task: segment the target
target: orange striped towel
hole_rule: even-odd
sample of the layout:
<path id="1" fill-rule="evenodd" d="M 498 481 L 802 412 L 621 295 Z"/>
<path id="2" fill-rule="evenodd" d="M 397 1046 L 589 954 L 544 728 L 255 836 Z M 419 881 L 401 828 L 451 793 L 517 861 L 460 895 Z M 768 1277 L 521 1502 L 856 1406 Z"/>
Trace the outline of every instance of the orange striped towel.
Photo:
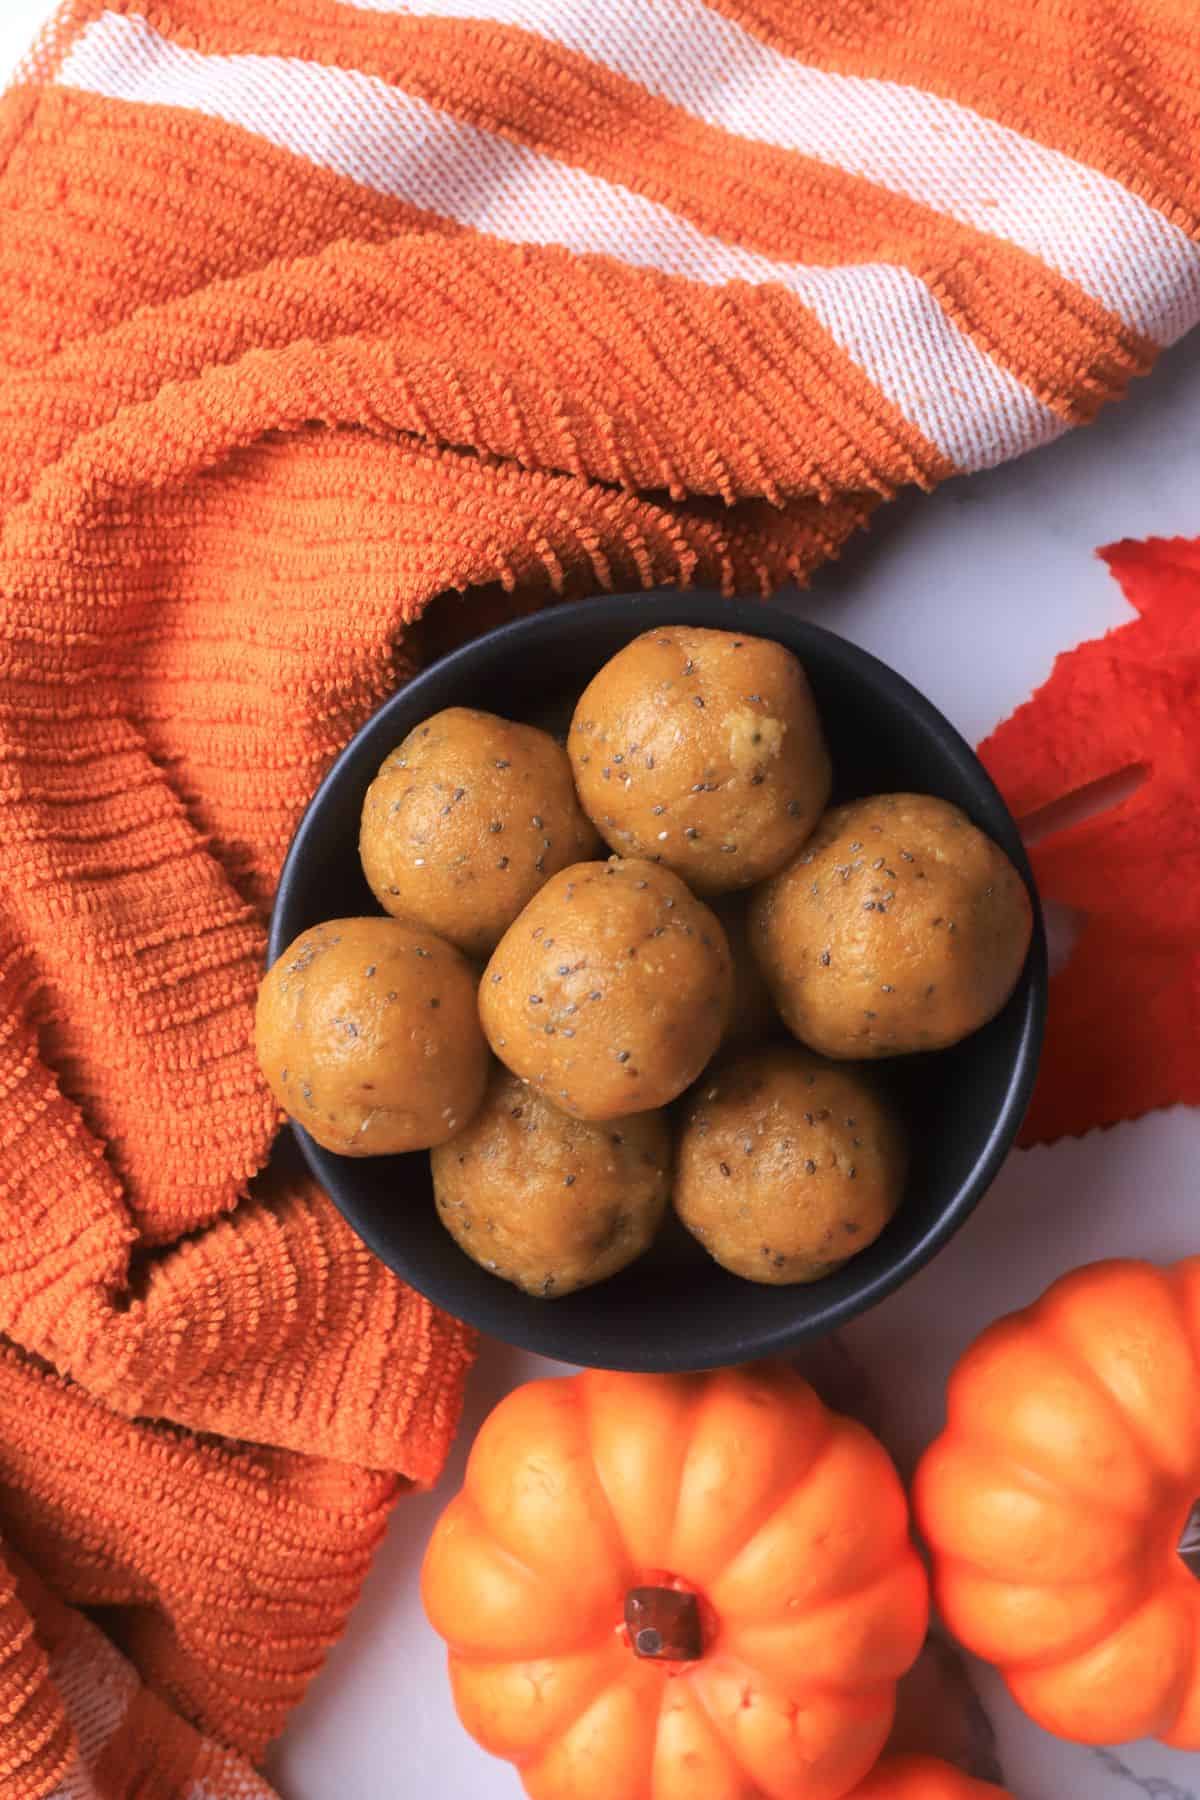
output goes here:
<path id="1" fill-rule="evenodd" d="M 48 30 L 0 112 L 0 1287 L 0 1534 L 13 1559 L 0 1596 L 0 1795 L 127 1793 L 230 1795 L 261 1791 L 232 1752 L 258 1757 L 342 1626 L 395 1493 L 437 1475 L 456 1419 L 468 1337 L 378 1267 L 286 1160 L 267 1166 L 278 1119 L 252 1064 L 249 1020 L 273 883 L 297 813 L 337 747 L 398 681 L 455 636 L 548 596 L 692 580 L 764 592 L 831 555 L 883 495 L 997 462 L 1090 418 L 1200 314 L 1200 24 L 1185 0 L 563 0 L 75 0 Z M 119 1657 L 59 1603 L 104 1607 Z"/>

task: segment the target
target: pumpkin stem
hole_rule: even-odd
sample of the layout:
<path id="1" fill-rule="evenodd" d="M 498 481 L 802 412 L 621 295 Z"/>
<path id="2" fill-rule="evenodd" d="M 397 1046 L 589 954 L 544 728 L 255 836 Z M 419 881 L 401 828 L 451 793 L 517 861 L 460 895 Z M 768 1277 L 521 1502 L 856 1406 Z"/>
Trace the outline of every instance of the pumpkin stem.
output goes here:
<path id="1" fill-rule="evenodd" d="M 1200 1581 L 1200 1499 L 1196 1499 L 1191 1508 L 1176 1547 L 1177 1555 L 1192 1576 Z"/>
<path id="2" fill-rule="evenodd" d="M 668 1587 L 646 1586 L 629 1589 L 625 1597 L 624 1620 L 634 1654 L 641 1658 L 665 1661 L 695 1661 L 703 1654 L 703 1631 L 698 1595 Z"/>

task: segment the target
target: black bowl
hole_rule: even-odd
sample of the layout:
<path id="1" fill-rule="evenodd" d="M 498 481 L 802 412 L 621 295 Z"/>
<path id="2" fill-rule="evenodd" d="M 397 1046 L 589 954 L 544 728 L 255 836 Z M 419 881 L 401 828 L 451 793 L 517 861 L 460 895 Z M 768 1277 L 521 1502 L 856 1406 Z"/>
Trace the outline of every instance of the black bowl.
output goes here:
<path id="1" fill-rule="evenodd" d="M 837 1272 L 812 1285 L 780 1287 L 753 1285 L 724 1271 L 671 1219 L 650 1253 L 611 1280 L 551 1302 L 532 1298 L 481 1269 L 461 1252 L 436 1218 L 426 1154 L 356 1161 L 329 1152 L 294 1125 L 303 1156 L 348 1222 L 389 1267 L 446 1311 L 507 1342 L 573 1363 L 636 1370 L 702 1369 L 785 1353 L 806 1336 L 829 1331 L 879 1301 L 927 1262 L 963 1222 L 996 1174 L 1023 1117 L 1034 1081 L 1043 1030 L 1047 980 L 1044 930 L 1018 829 L 971 748 L 937 710 L 899 675 L 846 640 L 769 606 L 692 593 L 664 592 L 561 605 L 492 631 L 418 675 L 369 720 L 329 771 L 301 822 L 283 869 L 270 934 L 271 961 L 302 931 L 324 919 L 379 911 L 359 869 L 357 839 L 362 797 L 386 754 L 420 721 L 448 705 L 464 704 L 564 727 L 573 699 L 602 664 L 633 637 L 654 626 L 684 623 L 773 638 L 799 656 L 811 680 L 833 755 L 836 800 L 890 790 L 926 792 L 954 802 L 1005 849 L 1029 885 L 1035 908 L 1034 941 L 1015 993 L 993 1023 L 950 1051 L 886 1062 L 880 1069 L 899 1086 L 913 1127 L 914 1156 L 904 1204 L 880 1238 Z"/>

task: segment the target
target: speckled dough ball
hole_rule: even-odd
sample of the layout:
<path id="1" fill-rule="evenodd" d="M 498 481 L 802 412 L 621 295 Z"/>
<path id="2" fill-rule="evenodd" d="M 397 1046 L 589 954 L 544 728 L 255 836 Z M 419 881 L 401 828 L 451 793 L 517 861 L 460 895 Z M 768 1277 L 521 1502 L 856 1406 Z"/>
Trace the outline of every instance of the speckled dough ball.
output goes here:
<path id="1" fill-rule="evenodd" d="M 902 1196 L 907 1164 L 905 1136 L 898 1120 L 861 1071 L 832 1065 L 786 1044 L 751 1052 L 717 1069 L 690 1096 L 678 1142 L 674 1200 L 681 1220 L 721 1266 L 748 1280 L 779 1285 L 819 1280 L 874 1241 L 895 1212 Z"/>
<path id="2" fill-rule="evenodd" d="M 566 754 L 547 732 L 484 712 L 458 707 L 444 710 L 414 729 L 383 763 L 366 796 L 361 820 L 360 855 L 369 886 L 387 913 L 422 921 L 471 956 L 486 956 L 531 897 L 553 873 L 596 852 L 599 842 L 577 799 Z"/>
<path id="3" fill-rule="evenodd" d="M 766 639 L 674 625 L 641 635 L 610 660 L 587 687 L 575 710 L 567 745 L 580 798 L 607 842 L 621 854 L 659 859 L 703 894 L 747 887 L 779 869 L 804 842 L 829 798 L 831 763 L 805 673 L 791 652 Z"/>
<path id="4" fill-rule="evenodd" d="M 673 874 L 649 862 L 613 860 L 580 864 L 555 876 L 535 897 L 498 945 L 480 983 L 480 1013 L 487 1038 L 501 1061 L 560 1108 L 580 1118 L 603 1120 L 666 1105 L 694 1080 L 716 1050 L 729 1015 L 732 982 L 729 950 L 719 921 Z"/>
<path id="5" fill-rule="evenodd" d="M 468 1122 L 483 1099 L 489 1060 L 477 1017 L 475 977 L 458 950 L 424 929 L 385 917 L 332 920 L 301 934 L 272 966 L 259 988 L 255 1045 L 261 1069 L 281 1106 L 327 1149 L 353 1156 L 391 1154 L 429 1147 L 450 1137 Z"/>
<path id="6" fill-rule="evenodd" d="M 1024 884 L 1006 855 L 954 806 L 935 797 L 897 794 L 852 802 L 829 812 L 799 856 L 753 897 L 750 913 L 751 943 L 786 1025 L 802 1042 L 833 1058 L 866 1058 L 940 1049 L 959 1041 L 989 1021 L 1008 1000 L 1023 966 L 1032 931 L 1032 907 Z"/>
<path id="7" fill-rule="evenodd" d="M 556 1298 L 614 1274 L 649 1248 L 669 1200 L 670 1134 L 662 1112 L 652 1111 L 599 1124 L 572 1118 L 557 1110 L 505 1068 L 494 1074 L 483 1106 L 463 1133 L 433 1151 L 431 1159 L 437 1209 L 444 1225 L 465 1252 L 488 1270 L 537 1297 Z"/>
<path id="8" fill-rule="evenodd" d="M 774 1036 L 782 1036 L 784 1029 L 777 1013 L 768 987 L 750 947 L 748 931 L 748 895 L 736 893 L 715 898 L 711 905 L 725 932 L 730 951 L 733 976 L 733 999 L 729 1021 L 722 1040 L 722 1050 L 733 1046 L 750 1047 Z"/>

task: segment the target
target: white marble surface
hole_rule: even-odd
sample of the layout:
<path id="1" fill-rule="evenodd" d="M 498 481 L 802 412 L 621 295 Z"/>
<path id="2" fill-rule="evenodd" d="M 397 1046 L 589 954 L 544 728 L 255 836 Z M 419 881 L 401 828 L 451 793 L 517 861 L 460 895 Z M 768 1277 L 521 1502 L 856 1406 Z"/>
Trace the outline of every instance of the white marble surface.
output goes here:
<path id="1" fill-rule="evenodd" d="M 1009 467 L 894 506 L 844 561 L 787 603 L 843 632 L 907 673 L 973 740 L 983 735 L 1046 675 L 1056 653 L 1128 616 L 1124 602 L 1093 551 L 1115 537 L 1200 533 L 1200 346 L 1199 341 L 1173 352 L 1123 406 L 1093 427 Z M 847 1360 L 837 1378 L 875 1420 L 906 1470 L 940 1423 L 944 1378 L 976 1331 L 999 1313 L 1026 1302 L 1064 1269 L 1102 1254 L 1133 1253 L 1168 1259 L 1196 1249 L 1195 1172 L 1200 1151 L 1200 1116 L 1180 1110 L 1046 1149 L 1015 1153 L 968 1226 L 921 1277 L 843 1334 Z M 431 1525 L 459 1477 L 477 1421 L 512 1384 L 562 1368 L 490 1343 L 473 1375 L 459 1445 L 438 1493 L 402 1501 L 350 1626 L 271 1758 L 271 1771 L 285 1800 L 517 1800 L 521 1789 L 512 1771 L 478 1751 L 454 1720 L 439 1644 L 423 1621 L 416 1587 L 420 1560 Z M 994 1754 L 1017 1800 L 1199 1800 L 1200 1759 L 1144 1744 L 1100 1753 L 1057 1743 L 1024 1720 L 987 1670 L 970 1669 L 989 1723 L 975 1722 L 976 1750 Z M 0 10 L 0 73 L 6 75 L 51 7 L 48 0 L 4 0 Z M 929 1717 L 932 1735 L 953 1729 L 950 1719 Z"/>

